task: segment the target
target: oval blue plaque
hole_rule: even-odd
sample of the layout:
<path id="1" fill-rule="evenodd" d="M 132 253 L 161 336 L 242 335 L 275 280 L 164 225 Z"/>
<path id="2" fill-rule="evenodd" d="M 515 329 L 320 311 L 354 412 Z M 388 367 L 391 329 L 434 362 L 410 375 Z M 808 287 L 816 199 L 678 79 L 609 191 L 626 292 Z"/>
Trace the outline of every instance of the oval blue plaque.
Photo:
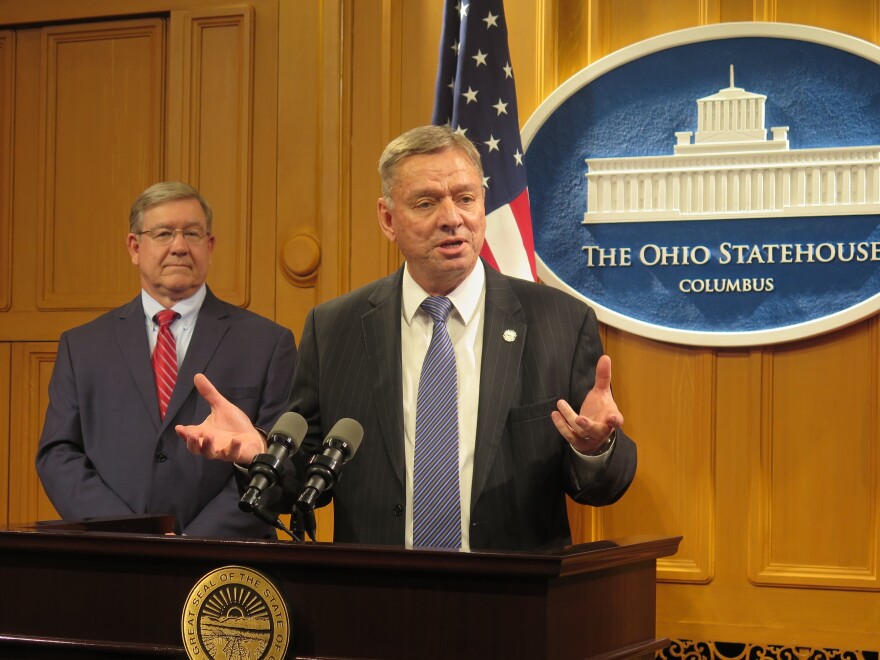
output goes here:
<path id="1" fill-rule="evenodd" d="M 603 58 L 572 77 L 547 98 L 522 129 L 540 279 L 587 300 L 605 323 L 646 337 L 687 345 L 737 346 L 784 342 L 826 332 L 865 318 L 880 309 L 880 48 L 854 37 L 807 26 L 766 23 L 731 23 L 677 31 L 635 44 Z"/>

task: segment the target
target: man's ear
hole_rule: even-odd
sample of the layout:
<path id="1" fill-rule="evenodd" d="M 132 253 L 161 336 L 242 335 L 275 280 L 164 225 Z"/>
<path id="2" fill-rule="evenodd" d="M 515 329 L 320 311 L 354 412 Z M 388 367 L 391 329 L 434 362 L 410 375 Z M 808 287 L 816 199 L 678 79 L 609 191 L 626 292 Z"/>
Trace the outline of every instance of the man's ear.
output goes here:
<path id="1" fill-rule="evenodd" d="M 379 224 L 381 229 L 390 242 L 396 242 L 396 234 L 393 220 L 392 211 L 384 197 L 379 197 L 377 204 L 377 212 Z"/>
<path id="2" fill-rule="evenodd" d="M 212 258 L 216 243 L 216 237 L 214 234 L 210 234 L 207 239 L 208 243 L 207 242 L 208 256 L 208 260 L 209 266 L 212 262 Z"/>
<path id="3" fill-rule="evenodd" d="M 127 237 L 127 247 L 133 264 L 138 266 L 139 260 L 139 248 L 140 246 L 137 235 L 133 233 L 129 233 Z"/>

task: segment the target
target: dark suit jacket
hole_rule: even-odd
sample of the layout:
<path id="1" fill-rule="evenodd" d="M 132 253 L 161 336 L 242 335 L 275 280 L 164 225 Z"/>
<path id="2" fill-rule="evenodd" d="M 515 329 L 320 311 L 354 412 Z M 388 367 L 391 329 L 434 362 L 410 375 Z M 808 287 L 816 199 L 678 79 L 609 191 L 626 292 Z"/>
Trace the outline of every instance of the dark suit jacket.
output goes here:
<path id="1" fill-rule="evenodd" d="M 164 421 L 160 421 L 141 296 L 87 324 L 63 333 L 49 389 L 50 401 L 36 459 L 38 474 L 55 508 L 66 519 L 148 513 L 175 514 L 180 531 L 189 535 L 239 537 L 274 536 L 274 532 L 251 515 L 238 511 L 239 496 L 231 464 L 191 455 L 173 429 L 176 424 L 200 424 L 211 411 L 192 384 L 195 373 L 204 372 L 221 393 L 243 410 L 255 424 L 268 429 L 290 405 L 290 389 L 297 354 L 292 333 L 267 319 L 219 300 L 209 290 L 202 306 Z"/>
<path id="2" fill-rule="evenodd" d="M 572 451 L 549 418 L 560 397 L 578 408 L 593 384 L 595 367 L 602 350 L 595 314 L 587 305 L 560 291 L 541 285 L 500 275 L 487 266 L 483 348 L 472 490 L 470 548 L 533 549 L 571 543 L 565 500 L 566 493 L 579 502 L 598 505 L 615 502 L 629 486 L 636 468 L 636 447 L 630 439 L 620 432 L 607 468 L 590 483 L 577 488 L 571 467 Z M 309 315 L 302 339 L 294 386 L 294 410 L 304 415 L 311 425 L 303 454 L 315 451 L 336 420 L 349 416 L 365 426 L 364 440 L 334 489 L 334 541 L 404 545 L 405 472 L 401 362 L 401 271 L 315 308 Z M 504 341 L 502 335 L 508 328 L 516 331 L 516 341 Z"/>

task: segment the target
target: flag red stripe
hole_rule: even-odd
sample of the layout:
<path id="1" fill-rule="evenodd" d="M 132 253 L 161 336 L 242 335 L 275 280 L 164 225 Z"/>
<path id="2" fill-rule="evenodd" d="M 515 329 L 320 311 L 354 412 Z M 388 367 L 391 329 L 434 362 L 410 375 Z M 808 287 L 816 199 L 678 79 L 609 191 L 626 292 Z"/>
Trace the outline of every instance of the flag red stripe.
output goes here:
<path id="1" fill-rule="evenodd" d="M 530 269 L 532 273 L 533 279 L 537 280 L 537 274 L 534 247 L 528 188 L 525 188 L 509 205 L 519 228 L 519 232 L 528 256 Z"/>
<path id="2" fill-rule="evenodd" d="M 481 252 L 481 256 L 494 270 L 499 270 L 497 262 L 488 243 L 484 241 L 484 243 Z"/>

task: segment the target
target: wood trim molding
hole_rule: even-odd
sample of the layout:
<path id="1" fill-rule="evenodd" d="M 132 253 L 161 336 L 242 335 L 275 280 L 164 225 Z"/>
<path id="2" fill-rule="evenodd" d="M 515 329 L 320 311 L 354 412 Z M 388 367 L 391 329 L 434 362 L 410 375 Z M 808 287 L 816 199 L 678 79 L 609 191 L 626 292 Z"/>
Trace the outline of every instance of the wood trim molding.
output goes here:
<path id="1" fill-rule="evenodd" d="M 382 0 L 382 72 L 382 101 L 383 105 L 382 120 L 385 144 L 401 133 L 403 129 L 401 117 L 403 98 L 402 88 L 401 63 L 403 56 L 400 35 L 403 28 L 400 0 Z M 396 246 L 387 241 L 382 241 L 381 248 L 384 252 L 384 257 L 387 273 L 393 272 L 405 261 Z"/>
<path id="2" fill-rule="evenodd" d="M 870 7 L 871 40 L 871 41 L 876 44 L 880 43 L 880 0 L 872 0 Z"/>
<path id="3" fill-rule="evenodd" d="M 610 31 L 610 22 L 608 19 L 608 10 L 606 4 L 601 0 L 588 0 L 588 36 L 589 42 L 588 49 L 589 63 L 594 62 L 609 53 Z"/>
<path id="4" fill-rule="evenodd" d="M 0 428 L 0 469 L 0 524 L 6 524 L 9 519 L 9 500 L 10 496 L 9 481 L 12 468 L 10 457 L 10 439 L 11 431 L 10 414 L 11 374 L 11 342 L 0 342 L 0 420 L 7 420 Z"/>
<path id="5" fill-rule="evenodd" d="M 317 279 L 317 303 L 336 297 L 347 290 L 349 271 L 345 238 L 348 234 L 347 224 L 350 220 L 351 198 L 350 154 L 352 110 L 350 106 L 352 82 L 353 14 L 352 0 L 326 1 L 322 15 L 322 42 L 320 67 L 324 83 L 319 87 L 320 174 L 318 195 L 320 202 L 317 229 L 320 238 L 322 266 Z"/>
<path id="6" fill-rule="evenodd" d="M 8 30 L 0 30 L 0 312 L 9 310 L 11 303 L 12 271 L 12 205 L 13 175 L 13 124 L 15 96 L 14 89 L 15 32 Z"/>
<path id="7" fill-rule="evenodd" d="M 720 18 L 721 12 L 720 8 L 721 0 L 700 0 L 699 5 L 699 26 L 708 25 L 720 22 Z"/>
<path id="8" fill-rule="evenodd" d="M 777 21 L 777 0 L 753 0 L 753 12 L 754 20 L 759 21 L 773 22 Z"/>

